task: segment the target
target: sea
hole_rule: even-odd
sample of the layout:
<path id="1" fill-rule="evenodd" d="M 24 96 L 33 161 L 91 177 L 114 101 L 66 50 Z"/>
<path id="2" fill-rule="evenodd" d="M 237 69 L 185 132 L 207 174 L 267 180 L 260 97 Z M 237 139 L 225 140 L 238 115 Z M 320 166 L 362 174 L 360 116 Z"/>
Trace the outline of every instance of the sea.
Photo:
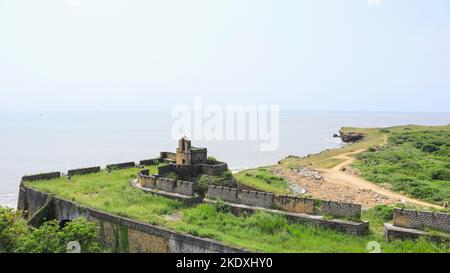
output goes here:
<path id="1" fill-rule="evenodd" d="M 54 171 L 64 171 L 79 167 L 102 166 L 111 163 L 126 162 L 158 157 L 160 151 L 176 151 L 177 139 L 171 135 L 174 121 L 169 112 L 23 112 L 21 113 L 0 113 L 0 205 L 12 207 L 16 207 L 20 180 L 23 175 Z M 279 145 L 275 150 L 263 151 L 259 140 L 193 140 L 193 146 L 208 148 L 208 154 L 222 161 L 227 162 L 230 168 L 235 171 L 241 169 L 274 164 L 288 155 L 303 156 L 330 148 L 335 148 L 344 145 L 340 139 L 332 137 L 342 126 L 359 127 L 384 127 L 410 124 L 433 125 L 450 125 L 450 113 L 410 113 L 388 112 L 281 112 L 279 119 Z"/>

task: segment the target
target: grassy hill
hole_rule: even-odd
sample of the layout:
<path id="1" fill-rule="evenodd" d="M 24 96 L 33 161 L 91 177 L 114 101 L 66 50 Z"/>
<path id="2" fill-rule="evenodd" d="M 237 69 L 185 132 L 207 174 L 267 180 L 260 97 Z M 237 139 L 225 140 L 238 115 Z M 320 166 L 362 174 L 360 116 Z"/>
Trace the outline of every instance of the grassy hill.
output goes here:
<path id="1" fill-rule="evenodd" d="M 413 197 L 433 202 L 450 201 L 450 126 L 436 127 L 404 126 L 406 127 L 387 129 L 384 130 L 389 136 L 388 142 L 380 148 L 369 147 L 369 149 L 358 156 L 354 166 L 360 171 L 362 176 L 368 180 L 377 183 L 381 183 L 393 189 L 394 191 L 403 192 Z"/>
<path id="2" fill-rule="evenodd" d="M 129 180 L 135 178 L 139 169 L 131 168 L 106 172 L 77 176 L 69 180 L 64 177 L 58 179 L 26 182 L 29 187 L 54 194 L 60 197 L 75 201 L 84 205 L 126 217 L 169 228 L 176 231 L 219 240 L 232 246 L 244 247 L 250 250 L 268 252 L 358 252 L 365 253 L 369 251 L 366 247 L 367 243 L 373 241 L 379 242 L 383 252 L 450 252 L 449 245 L 422 240 L 417 242 L 407 241 L 385 242 L 383 234 L 383 222 L 391 220 L 392 212 L 392 207 L 377 207 L 363 212 L 362 219 L 370 221 L 370 234 L 363 236 L 353 236 L 335 231 L 298 224 L 289 223 L 286 218 L 278 215 L 263 213 L 236 216 L 222 207 L 208 204 L 202 204 L 192 207 L 188 207 L 176 201 L 159 196 L 148 194 L 140 190 L 130 187 Z M 156 166 L 150 166 L 150 173 L 156 173 Z M 266 171 L 262 171 L 263 177 L 270 180 L 271 176 L 264 176 Z"/>

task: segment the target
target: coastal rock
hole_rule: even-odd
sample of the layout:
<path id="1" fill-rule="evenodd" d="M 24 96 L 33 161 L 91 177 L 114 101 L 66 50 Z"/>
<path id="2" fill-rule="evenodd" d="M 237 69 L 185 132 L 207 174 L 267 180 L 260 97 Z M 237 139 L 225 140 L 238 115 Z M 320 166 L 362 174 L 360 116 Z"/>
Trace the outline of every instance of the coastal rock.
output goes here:
<path id="1" fill-rule="evenodd" d="M 355 142 L 360 140 L 364 138 L 364 134 L 363 133 L 359 133 L 355 132 L 343 133 L 341 130 L 340 132 L 340 136 L 343 142 L 349 143 L 351 142 Z"/>

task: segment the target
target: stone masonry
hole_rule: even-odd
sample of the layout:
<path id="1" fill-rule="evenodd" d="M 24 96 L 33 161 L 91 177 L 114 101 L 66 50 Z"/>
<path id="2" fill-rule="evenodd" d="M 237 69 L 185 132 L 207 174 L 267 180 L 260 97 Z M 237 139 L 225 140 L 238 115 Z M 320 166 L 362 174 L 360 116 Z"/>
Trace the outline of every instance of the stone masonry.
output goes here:
<path id="1" fill-rule="evenodd" d="M 436 212 L 418 211 L 406 209 L 400 209 L 398 208 L 394 210 L 394 226 L 416 229 L 431 228 L 436 229 L 440 231 L 446 232 L 450 232 L 450 214 Z"/>

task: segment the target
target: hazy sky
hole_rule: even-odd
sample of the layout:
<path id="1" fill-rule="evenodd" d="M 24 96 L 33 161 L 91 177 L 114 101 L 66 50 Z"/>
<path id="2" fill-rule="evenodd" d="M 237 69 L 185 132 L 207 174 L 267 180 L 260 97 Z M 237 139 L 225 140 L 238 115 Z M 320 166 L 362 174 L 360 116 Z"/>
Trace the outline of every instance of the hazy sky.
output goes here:
<path id="1" fill-rule="evenodd" d="M 176 103 L 192 104 L 194 96 L 202 97 L 205 103 L 234 104 L 279 104 L 283 110 L 357 110 L 380 111 L 450 111 L 450 0 L 179 0 L 0 0 L 0 111 L 117 110 L 122 111 L 135 110 L 170 109 Z"/>

